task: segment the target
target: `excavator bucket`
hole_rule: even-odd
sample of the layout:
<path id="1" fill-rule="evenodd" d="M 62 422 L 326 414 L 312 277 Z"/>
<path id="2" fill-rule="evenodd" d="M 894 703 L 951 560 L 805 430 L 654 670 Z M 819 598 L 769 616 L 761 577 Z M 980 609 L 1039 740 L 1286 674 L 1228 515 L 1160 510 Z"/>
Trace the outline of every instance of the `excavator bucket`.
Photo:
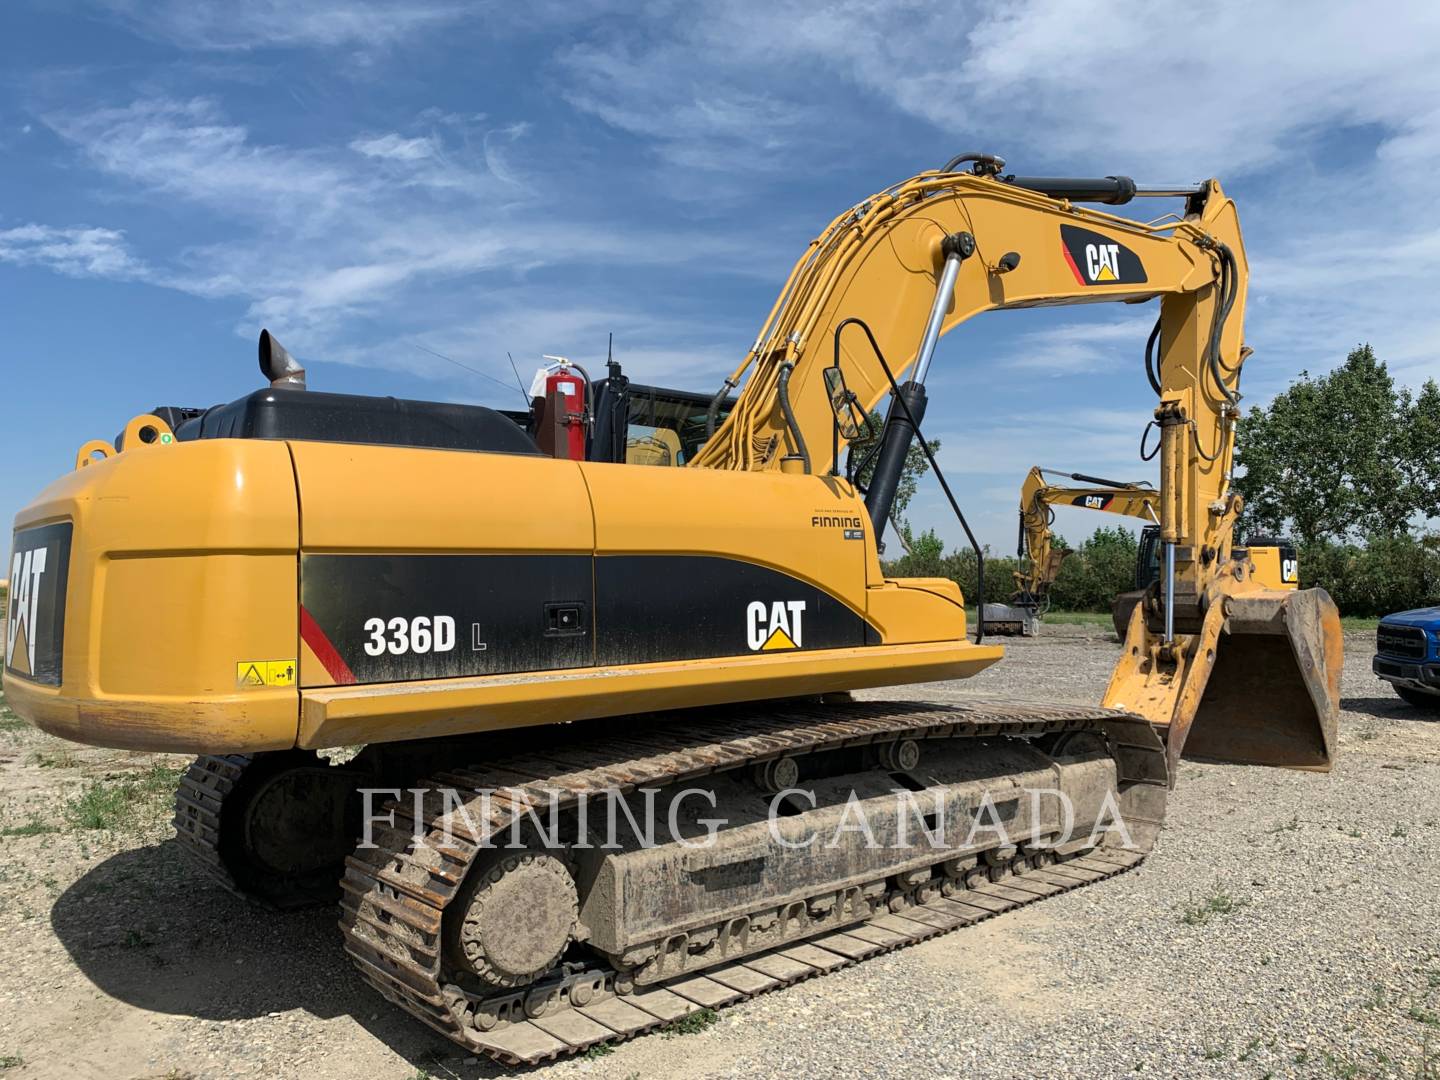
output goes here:
<path id="1" fill-rule="evenodd" d="M 1344 642 L 1337 608 L 1323 588 L 1296 591 L 1266 590 L 1227 597 L 1221 629 L 1214 643 L 1214 662 L 1186 733 L 1185 717 L 1176 715 L 1171 739 L 1180 736 L 1185 756 L 1224 762 L 1329 771 L 1335 746 Z"/>

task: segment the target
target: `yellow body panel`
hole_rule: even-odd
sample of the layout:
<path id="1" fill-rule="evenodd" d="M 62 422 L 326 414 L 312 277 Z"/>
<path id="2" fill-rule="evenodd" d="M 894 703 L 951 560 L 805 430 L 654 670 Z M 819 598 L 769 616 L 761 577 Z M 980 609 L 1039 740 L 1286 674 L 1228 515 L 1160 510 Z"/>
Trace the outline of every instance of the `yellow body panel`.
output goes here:
<path id="1" fill-rule="evenodd" d="M 318 748 L 391 739 L 398 727 L 408 739 L 689 707 L 702 692 L 707 703 L 724 703 L 813 695 L 842 690 L 969 677 L 1003 657 L 1002 648 L 955 641 L 949 643 L 869 647 L 829 651 L 776 653 L 613 668 L 305 690 L 299 745 Z"/>
<path id="2" fill-rule="evenodd" d="M 1248 549 L 1250 558 L 1254 568 L 1253 577 L 1257 583 L 1268 589 L 1285 590 L 1299 590 L 1299 573 L 1295 558 L 1285 558 L 1282 549 L 1276 546 L 1253 546 Z"/>
<path id="3" fill-rule="evenodd" d="M 580 464 L 595 514 L 595 549 L 598 555 L 663 552 L 732 556 L 782 571 L 820 585 L 859 614 L 866 612 L 866 548 L 861 542 L 844 540 L 841 527 L 812 527 L 811 520 L 821 515 L 867 521 L 863 505 L 845 482 L 828 477 L 707 470 L 650 468 L 606 463 Z"/>
<path id="4" fill-rule="evenodd" d="M 68 520 L 74 523 L 67 594 L 62 686 L 52 689 L 6 672 L 5 691 L 14 708 L 53 734 L 82 742 L 137 749 L 263 750 L 293 745 L 298 722 L 295 689 L 238 689 L 236 661 L 293 659 L 296 655 L 295 565 L 299 538 L 294 477 L 286 445 L 255 440 L 213 440 L 182 445 L 143 447 L 96 462 L 53 483 L 15 519 L 17 529 Z"/>
<path id="5" fill-rule="evenodd" d="M 741 701 L 966 676 L 1000 659 L 1003 650 L 965 642 L 964 604 L 953 582 L 922 582 L 919 590 L 883 580 L 863 504 L 850 486 L 834 478 L 578 463 L 541 457 L 330 443 L 215 438 L 117 454 L 64 476 L 16 520 L 17 529 L 65 520 L 73 521 L 62 686 L 52 689 L 7 671 L 5 686 L 13 707 L 53 734 L 82 742 L 149 750 L 231 752 L 402 739 L 683 706 L 696 700 Z M 340 686 L 299 632 L 301 557 L 328 554 L 423 556 L 509 554 L 579 556 L 698 555 L 769 568 L 815 586 L 873 629 L 873 645 L 455 678 Z M 715 598 L 723 617 L 742 620 L 748 596 Z"/>
<path id="6" fill-rule="evenodd" d="M 351 444 L 296 441 L 291 444 L 302 507 L 303 546 L 307 552 L 590 552 L 594 545 L 594 521 L 579 463 L 543 457 Z"/>

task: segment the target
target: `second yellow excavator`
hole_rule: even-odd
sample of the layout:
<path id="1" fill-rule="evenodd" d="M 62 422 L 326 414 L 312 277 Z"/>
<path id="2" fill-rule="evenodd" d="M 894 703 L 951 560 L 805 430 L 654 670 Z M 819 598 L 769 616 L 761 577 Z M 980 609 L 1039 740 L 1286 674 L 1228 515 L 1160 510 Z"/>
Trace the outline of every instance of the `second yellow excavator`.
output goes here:
<path id="1" fill-rule="evenodd" d="M 540 387 L 543 454 L 527 425 L 483 407 L 312 392 L 299 363 L 262 332 L 259 364 L 270 386 L 209 409 L 163 408 L 133 418 L 117 443 L 95 440 L 15 518 L 4 685 L 12 709 L 59 737 L 114 747 L 199 753 L 176 798 L 178 839 L 225 887 L 277 908 L 340 897 L 345 951 L 380 994 L 463 1046 L 513 1064 L 573 1053 L 837 968 L 1127 870 L 1153 847 L 1181 750 L 1242 762 L 1325 769 L 1332 757 L 1341 654 L 1336 611 L 1323 592 L 1266 590 L 1230 536 L 1240 500 L 1230 487 L 1247 271 L 1235 209 L 1216 182 L 1146 191 L 1124 177 L 1052 178 L 1007 174 L 999 158 L 968 153 L 869 196 L 838 215 L 798 261 L 748 355 L 707 409 L 675 426 L 686 467 L 630 465 L 627 438 L 581 439 L 575 391 Z M 1002 648 L 967 635 L 965 599 L 953 581 L 887 578 L 878 554 L 904 460 L 924 420 L 927 378 L 940 335 L 983 311 L 1098 302 L 1158 303 L 1157 408 L 1163 573 L 1133 617 L 1103 707 L 974 699 L 950 705 L 850 698 L 848 690 L 969 677 L 1001 659 Z M 892 402 L 865 493 L 841 453 L 885 396 Z M 1092 208 L 1141 197 L 1177 200 L 1180 213 L 1146 224 Z M 317 750 L 359 745 L 359 755 L 333 766 Z"/>
<path id="2" fill-rule="evenodd" d="M 1124 637 L 1131 612 L 1160 574 L 1158 494 L 1150 483 L 1121 481 L 1033 466 L 1021 487 L 1017 554 L 1023 567 L 1013 572 L 1015 588 L 1008 604 L 986 603 L 982 615 L 986 632 L 1004 635 L 1035 636 L 1050 604 L 1050 591 L 1072 549 L 1055 547 L 1052 528 L 1057 505 L 1117 514 L 1147 521 L 1138 542 L 1133 589 L 1121 592 L 1113 601 L 1112 614 L 1117 636 Z M 1245 545 L 1245 555 L 1254 566 L 1254 580 L 1268 589 L 1298 589 L 1298 562 L 1293 545 L 1285 540 L 1252 537 Z M 1049 482 L 1047 476 L 1061 477 L 1087 486 L 1066 486 Z"/>

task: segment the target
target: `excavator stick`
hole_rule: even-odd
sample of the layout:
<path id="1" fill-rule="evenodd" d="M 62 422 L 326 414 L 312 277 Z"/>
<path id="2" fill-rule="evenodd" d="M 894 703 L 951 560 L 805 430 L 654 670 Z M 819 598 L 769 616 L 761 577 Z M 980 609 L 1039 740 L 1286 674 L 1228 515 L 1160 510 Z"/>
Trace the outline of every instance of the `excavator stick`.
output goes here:
<path id="1" fill-rule="evenodd" d="M 1212 761 L 1328 772 L 1335 751 L 1343 638 L 1337 608 L 1324 589 L 1287 590 L 1262 589 L 1215 598 L 1196 633 L 1178 635 L 1168 657 L 1162 638 L 1147 624 L 1145 603 L 1137 604 L 1131 614 L 1122 657 L 1105 696 L 1105 704 L 1116 708 L 1119 703 L 1150 718 L 1164 734 L 1171 771 L 1181 756 Z"/>

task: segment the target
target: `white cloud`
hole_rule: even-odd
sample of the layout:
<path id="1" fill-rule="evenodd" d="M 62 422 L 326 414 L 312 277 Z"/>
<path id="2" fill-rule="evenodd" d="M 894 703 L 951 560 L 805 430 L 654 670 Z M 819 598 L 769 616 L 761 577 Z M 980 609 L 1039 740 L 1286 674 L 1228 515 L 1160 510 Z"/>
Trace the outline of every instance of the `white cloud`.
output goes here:
<path id="1" fill-rule="evenodd" d="M 1200 9 L 1183 3 L 1151 3 L 1143 15 L 1099 0 L 1023 0 L 996 8 L 859 0 L 817 5 L 791 0 L 754 4 L 718 1 L 677 14 L 671 7 L 639 20 L 625 39 L 601 40 L 557 54 L 571 100 L 613 125 L 650 141 L 663 156 L 730 173 L 755 201 L 777 180 L 770 168 L 844 155 L 898 153 L 883 120 L 860 131 L 850 113 L 858 102 L 928 125 L 953 149 L 1003 152 L 1017 172 L 1129 173 L 1142 183 L 1183 183 L 1214 175 L 1247 192 L 1240 206 L 1254 267 L 1247 337 L 1258 353 L 1249 387 L 1252 401 L 1305 367 L 1323 371 L 1357 341 L 1370 339 L 1400 368 L 1418 377 L 1439 373 L 1440 314 L 1430 297 L 1440 233 L 1429 224 L 1434 175 L 1440 174 L 1440 4 L 1409 0 L 1374 8 L 1333 0 L 1294 7 L 1229 0 Z M 1018 363 L 1041 371 L 1106 371 L 1106 346 L 1079 316 L 1073 327 L 1029 339 Z M 916 171 L 944 158 L 927 147 Z"/>
<path id="2" fill-rule="evenodd" d="M 1148 335 L 1158 312 L 1153 302 L 1139 315 L 1129 315 L 1117 320 L 1100 322 L 1071 322 L 1021 334 L 1007 353 L 1006 364 L 1015 368 L 1053 375 L 1069 375 L 1124 369 L 1137 370 L 1138 351 Z"/>
<path id="3" fill-rule="evenodd" d="M 101 170 L 133 182 L 150 191 L 175 195 L 233 214 L 238 213 L 311 223 L 346 206 L 357 194 L 357 180 L 314 150 L 254 143 L 246 127 L 226 121 L 215 102 L 196 97 L 190 100 L 150 99 L 120 107 L 73 113 L 55 112 L 44 117 L 51 128 L 78 147 Z"/>
<path id="4" fill-rule="evenodd" d="M 48 114 L 45 121 L 109 179 L 108 196 L 166 205 L 172 216 L 194 207 L 205 231 L 182 251 L 155 254 L 144 280 L 206 297 L 240 298 L 247 306 L 241 326 L 246 335 L 267 324 L 300 348 L 323 348 L 374 361 L 379 351 L 349 346 L 358 318 L 407 327 L 435 319 L 442 327 L 483 309 L 498 317 L 502 309 L 487 300 L 528 274 L 552 265 L 636 267 L 704 262 L 707 268 L 753 272 L 754 247 L 741 236 L 655 224 L 621 225 L 570 215 L 543 185 L 521 182 L 527 170 L 505 158 L 528 132 L 528 124 L 430 117 L 439 127 L 428 133 L 372 132 L 327 144 L 292 147 L 263 141 L 209 99 L 148 99 L 122 107 Z M 132 279 L 139 274 L 118 232 L 99 230 L 89 242 L 111 246 L 82 263 L 79 252 L 43 254 L 30 239 L 3 257 L 69 271 Z M 436 293 L 445 283 L 479 276 L 488 279 L 462 306 L 443 309 Z M 430 366 L 409 346 L 388 353 L 413 370 Z M 631 344 L 658 350 L 663 342 L 642 336 Z M 554 350 L 554 336 L 539 344 Z M 594 328 L 591 345 L 604 336 Z"/>
<path id="5" fill-rule="evenodd" d="M 104 6 L 141 34 L 189 49 L 214 50 L 241 50 L 264 47 L 353 47 L 367 49 L 382 47 L 455 21 L 474 9 L 460 2 L 393 0 L 247 0 L 242 4 L 221 0 L 101 0 Z"/>
<path id="6" fill-rule="evenodd" d="M 367 157 L 407 162 L 413 162 L 435 157 L 439 148 L 434 137 L 422 137 L 406 138 L 394 132 L 383 135 L 352 140 L 349 145 L 351 149 Z"/>
<path id="7" fill-rule="evenodd" d="M 0 231 L 0 262 L 21 266 L 38 266 L 72 277 L 97 277 L 121 280 L 142 280 L 150 277 L 150 270 L 129 253 L 123 231 L 93 227 L 53 227 L 33 223 Z"/>
<path id="8" fill-rule="evenodd" d="M 756 53 L 746 49 L 718 62 L 728 71 L 717 78 L 716 60 L 696 54 L 712 44 L 682 36 L 677 41 L 639 46 L 622 41 L 574 46 L 560 50 L 556 58 L 565 75 L 562 92 L 572 106 L 594 115 L 611 126 L 652 141 L 661 155 L 675 166 L 718 171 L 772 170 L 782 164 L 779 154 L 810 134 L 826 120 L 822 111 L 766 90 L 763 79 L 750 79 L 755 85 L 745 86 L 735 70 Z"/>

